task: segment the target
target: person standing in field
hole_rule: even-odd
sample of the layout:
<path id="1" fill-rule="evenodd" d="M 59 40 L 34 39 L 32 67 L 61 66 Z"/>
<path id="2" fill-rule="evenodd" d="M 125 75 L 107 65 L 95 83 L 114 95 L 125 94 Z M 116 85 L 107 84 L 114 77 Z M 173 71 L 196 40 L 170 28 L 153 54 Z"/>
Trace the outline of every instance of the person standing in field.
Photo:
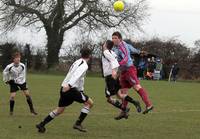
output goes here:
<path id="1" fill-rule="evenodd" d="M 16 92 L 20 89 L 21 89 L 24 95 L 25 96 L 30 109 L 30 111 L 33 115 L 37 115 L 37 113 L 34 108 L 33 106 L 32 99 L 27 86 L 26 79 L 26 67 L 23 63 L 19 62 L 21 61 L 21 54 L 19 52 L 15 52 L 13 56 L 13 62 L 11 64 L 7 65 L 5 69 L 3 71 L 3 81 L 10 86 L 10 115 L 13 115 L 14 111 L 15 101 Z"/>

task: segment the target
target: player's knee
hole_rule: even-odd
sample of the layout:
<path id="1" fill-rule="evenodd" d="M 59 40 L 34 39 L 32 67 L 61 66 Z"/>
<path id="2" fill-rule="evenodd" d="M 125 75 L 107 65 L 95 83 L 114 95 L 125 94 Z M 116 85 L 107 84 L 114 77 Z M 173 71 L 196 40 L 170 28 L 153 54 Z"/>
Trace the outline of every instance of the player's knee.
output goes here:
<path id="1" fill-rule="evenodd" d="M 15 98 L 15 94 L 11 94 L 10 99 L 10 100 L 14 100 Z"/>
<path id="2" fill-rule="evenodd" d="M 137 91 L 138 91 L 142 88 L 140 84 L 136 84 L 138 85 L 134 85 L 134 89 Z"/>
<path id="3" fill-rule="evenodd" d="M 57 109 L 52 112 L 56 115 L 54 116 L 57 116 L 63 113 L 64 111 L 64 109 Z"/>
<path id="4" fill-rule="evenodd" d="M 14 100 L 15 98 L 16 97 L 12 96 L 11 95 L 10 100 Z"/>
<path id="5" fill-rule="evenodd" d="M 24 95 L 27 96 L 25 97 L 30 96 L 29 92 L 24 92 Z"/>
<path id="6" fill-rule="evenodd" d="M 88 103 L 90 109 L 91 108 L 92 108 L 94 104 L 93 100 L 90 98 L 89 97 L 87 105 Z"/>

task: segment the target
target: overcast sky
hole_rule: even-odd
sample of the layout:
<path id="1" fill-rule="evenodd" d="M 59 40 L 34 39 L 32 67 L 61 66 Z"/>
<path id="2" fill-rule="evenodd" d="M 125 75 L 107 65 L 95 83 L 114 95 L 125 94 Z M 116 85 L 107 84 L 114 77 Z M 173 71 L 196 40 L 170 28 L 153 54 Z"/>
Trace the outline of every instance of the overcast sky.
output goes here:
<path id="1" fill-rule="evenodd" d="M 149 2 L 151 9 L 150 11 L 151 15 L 148 23 L 144 27 L 145 34 L 141 34 L 141 36 L 145 37 L 160 36 L 164 38 L 175 37 L 176 37 L 190 46 L 192 46 L 194 41 L 198 39 L 200 39 L 200 0 L 149 0 Z"/>
<path id="2" fill-rule="evenodd" d="M 150 7 L 150 11 L 149 11 L 151 15 L 148 22 L 143 27 L 145 32 L 143 33 L 138 33 L 135 39 L 148 38 L 146 39 L 154 37 L 152 36 L 157 36 L 163 38 L 168 38 L 175 37 L 185 43 L 190 47 L 192 47 L 194 41 L 198 39 L 200 39 L 200 0 L 148 0 Z M 26 42 L 30 43 L 35 46 L 39 46 L 43 45 L 44 46 L 46 42 L 46 38 L 44 30 L 38 33 L 35 31 L 30 29 L 22 28 L 21 27 L 16 29 L 13 32 L 9 33 L 8 38 L 9 41 L 14 41 L 12 40 L 18 41 L 22 43 L 26 43 Z M 68 40 L 73 40 L 72 34 L 71 36 L 70 34 Z M 124 0 L 127 1 L 133 1 L 131 0 Z M 70 41 L 69 41 L 65 43 L 70 43 Z"/>

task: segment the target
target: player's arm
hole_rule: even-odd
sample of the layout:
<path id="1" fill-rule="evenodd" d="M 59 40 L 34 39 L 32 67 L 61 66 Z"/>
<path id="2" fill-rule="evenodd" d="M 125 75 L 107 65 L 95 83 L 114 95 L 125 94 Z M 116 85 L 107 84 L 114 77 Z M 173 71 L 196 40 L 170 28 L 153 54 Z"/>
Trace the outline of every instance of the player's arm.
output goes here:
<path id="1" fill-rule="evenodd" d="M 6 84 L 9 80 L 9 68 L 11 67 L 7 66 L 6 67 L 3 71 L 3 80 Z"/>
<path id="2" fill-rule="evenodd" d="M 113 55 L 108 51 L 104 51 L 104 55 L 106 58 L 107 59 L 108 59 L 111 65 L 112 69 L 112 76 L 115 80 L 117 77 L 117 68 L 119 67 L 119 63 L 118 62 L 114 56 L 115 55 Z"/>
<path id="3" fill-rule="evenodd" d="M 84 64 L 80 65 L 73 73 L 74 74 L 70 76 L 73 77 L 69 79 L 71 80 L 69 80 L 67 85 L 66 83 L 63 87 L 63 92 L 68 92 L 66 91 L 70 90 L 70 88 L 74 87 L 75 84 L 87 70 L 89 68 Z"/>
<path id="4" fill-rule="evenodd" d="M 132 45 L 128 44 L 128 48 L 131 54 L 140 54 L 142 52 L 140 50 L 133 47 Z"/>

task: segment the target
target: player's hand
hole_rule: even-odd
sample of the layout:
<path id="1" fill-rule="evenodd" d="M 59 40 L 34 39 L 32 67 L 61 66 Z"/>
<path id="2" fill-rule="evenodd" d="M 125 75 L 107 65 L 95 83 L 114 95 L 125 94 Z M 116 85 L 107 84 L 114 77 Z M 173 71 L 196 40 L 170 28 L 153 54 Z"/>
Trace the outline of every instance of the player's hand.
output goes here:
<path id="1" fill-rule="evenodd" d="M 140 54 L 141 55 L 147 56 L 148 54 L 148 52 L 146 51 L 141 51 Z"/>
<path id="2" fill-rule="evenodd" d="M 63 85 L 62 92 L 66 92 L 70 90 L 70 86 L 67 84 L 68 85 L 64 86 Z"/>
<path id="3" fill-rule="evenodd" d="M 114 70 L 112 70 L 112 78 L 116 80 L 117 78 L 117 72 Z"/>

